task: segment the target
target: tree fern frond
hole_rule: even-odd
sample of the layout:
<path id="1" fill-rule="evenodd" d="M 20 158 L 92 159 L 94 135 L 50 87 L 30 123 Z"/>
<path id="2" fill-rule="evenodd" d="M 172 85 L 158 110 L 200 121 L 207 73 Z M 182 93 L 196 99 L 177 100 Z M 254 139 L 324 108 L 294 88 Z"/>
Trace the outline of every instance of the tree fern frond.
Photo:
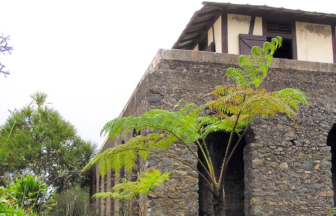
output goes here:
<path id="1" fill-rule="evenodd" d="M 127 150 L 122 152 L 121 156 L 122 166 L 125 167 L 127 173 L 129 173 L 129 172 L 136 163 L 136 161 L 138 157 L 137 152 L 136 153 L 133 149 L 131 150 Z"/>
<path id="2" fill-rule="evenodd" d="M 223 119 L 216 122 L 206 126 L 202 132 L 202 134 L 201 138 L 204 139 L 211 133 L 214 132 L 223 131 L 227 132 L 231 132 L 233 128 L 234 122 L 230 121 L 225 120 L 227 119 Z M 237 128 L 237 132 L 239 131 Z"/>
<path id="3" fill-rule="evenodd" d="M 151 134 L 147 136 L 141 136 L 141 135 L 131 138 L 127 143 L 123 145 L 119 145 L 113 148 L 108 149 L 102 153 L 96 156 L 84 167 L 83 171 L 88 169 L 95 164 L 99 164 L 99 170 L 102 177 L 106 175 L 111 168 L 117 174 L 121 168 L 125 168 L 128 173 L 136 163 L 138 156 L 146 160 L 153 150 L 159 150 L 161 149 L 166 150 L 177 141 L 176 137 L 172 135 L 165 135 Z"/>
<path id="4" fill-rule="evenodd" d="M 307 105 L 308 107 L 308 102 L 305 93 L 297 89 L 293 89 L 287 88 L 277 92 L 273 92 L 271 95 L 282 100 L 284 103 L 298 111 L 298 107 L 300 104 Z"/>
<path id="5" fill-rule="evenodd" d="M 263 115 L 265 117 L 270 115 L 274 117 L 274 116 L 277 112 L 286 114 L 290 119 L 296 119 L 296 115 L 292 108 L 285 103 L 280 99 L 272 96 L 272 95 L 265 93 L 260 93 L 247 98 L 245 102 L 239 106 L 239 110 L 243 113 L 250 113 L 250 114 L 255 116 L 259 115 Z"/>
<path id="6" fill-rule="evenodd" d="M 158 170 L 154 169 L 153 168 L 153 172 L 145 172 L 143 177 L 142 178 L 138 177 L 137 181 L 133 182 L 129 181 L 126 180 L 128 179 L 123 179 L 123 182 L 114 186 L 111 191 L 112 192 L 98 193 L 96 194 L 92 197 L 99 198 L 104 198 L 109 197 L 116 198 L 128 201 L 129 200 L 134 197 L 144 195 L 142 194 L 147 194 L 149 191 L 161 186 L 162 186 L 165 181 L 169 181 L 169 176 L 172 172 L 161 174 Z"/>
<path id="7" fill-rule="evenodd" d="M 115 193 L 109 192 L 100 192 L 102 193 L 97 193 L 92 196 L 92 198 L 102 198 L 113 197 L 114 198 L 115 197 Z"/>
<path id="8" fill-rule="evenodd" d="M 247 56 L 240 56 L 238 60 L 239 65 L 242 69 L 230 68 L 227 70 L 227 74 L 228 78 L 229 78 L 235 82 L 235 84 L 239 86 L 250 87 L 253 85 L 257 88 L 262 84 L 263 78 L 267 75 L 268 67 L 271 63 L 273 58 L 273 54 L 276 49 L 281 46 L 283 40 L 279 37 L 273 38 L 271 42 L 265 42 L 263 48 L 256 46 L 252 47 L 251 51 L 251 55 Z M 259 75 L 261 72 L 262 76 Z"/>

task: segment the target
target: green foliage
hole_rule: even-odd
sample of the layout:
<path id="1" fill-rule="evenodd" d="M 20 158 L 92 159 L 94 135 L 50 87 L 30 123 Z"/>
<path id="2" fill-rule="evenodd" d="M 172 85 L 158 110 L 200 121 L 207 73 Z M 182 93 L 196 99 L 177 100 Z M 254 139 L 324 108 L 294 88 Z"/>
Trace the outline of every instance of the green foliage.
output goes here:
<path id="1" fill-rule="evenodd" d="M 119 134 L 123 135 L 135 129 L 137 133 L 142 130 L 148 128 L 155 131 L 163 130 L 170 134 L 179 134 L 181 139 L 187 143 L 192 143 L 196 140 L 200 138 L 197 132 L 199 129 L 197 124 L 199 120 L 196 118 L 199 114 L 203 107 L 198 107 L 194 104 L 187 104 L 186 106 L 177 112 L 171 112 L 163 110 L 154 110 L 147 112 L 139 117 L 135 117 L 131 116 L 123 118 L 117 118 L 107 123 L 103 128 L 101 133 L 107 134 L 113 139 Z"/>
<path id="2" fill-rule="evenodd" d="M 137 157 L 140 157 L 146 160 L 152 151 L 159 150 L 166 150 L 178 140 L 174 137 L 168 134 L 167 136 L 156 134 L 152 134 L 147 136 L 138 136 L 131 139 L 124 145 L 119 145 L 114 148 L 108 149 L 98 156 L 97 156 L 92 160 L 88 164 L 84 169 L 89 169 L 93 165 L 98 163 L 100 167 L 100 173 L 103 177 L 111 169 L 117 173 L 121 168 L 125 167 L 127 172 L 135 165 Z"/>
<path id="3" fill-rule="evenodd" d="M 332 216 L 336 215 L 336 208 L 332 208 L 327 214 L 326 216 Z"/>
<path id="4" fill-rule="evenodd" d="M 79 186 L 75 186 L 55 195 L 55 198 L 56 204 L 53 211 L 48 215 L 53 216 L 62 216 L 66 215 L 77 216 L 93 216 L 97 215 L 93 204 L 90 203 L 90 198 L 89 189 L 87 188 L 82 188 Z"/>
<path id="5" fill-rule="evenodd" d="M 39 177 L 26 171 L 22 174 L 6 174 L 5 184 L 6 183 L 5 187 L 1 186 L 0 191 L 1 196 L 11 205 L 28 212 L 40 215 L 44 215 L 50 211 L 54 205 L 53 192 L 50 192 L 48 185 L 44 182 L 42 177 Z"/>
<path id="6" fill-rule="evenodd" d="M 274 53 L 276 49 L 282 45 L 282 37 L 276 37 L 278 38 L 273 38 L 271 42 L 265 42 L 263 48 L 257 47 L 259 46 L 254 46 L 251 51 L 251 55 L 245 56 L 240 56 L 238 61 L 240 68 L 232 68 L 232 67 L 227 70 L 227 76 L 236 83 L 236 86 L 246 87 L 250 87 L 254 85 L 257 89 L 260 86 L 267 74 L 269 66 L 272 62 Z"/>
<path id="7" fill-rule="evenodd" d="M 46 180 L 48 184 L 60 191 L 65 189 L 73 184 L 79 183 L 86 184 L 88 183 L 87 175 L 80 173 L 81 169 L 86 165 L 95 153 L 95 145 L 90 142 L 86 142 L 76 135 L 76 130 L 69 122 L 64 120 L 58 112 L 46 105 L 47 94 L 37 92 L 31 96 L 33 100 L 31 104 L 12 114 L 1 128 L 0 133 L 0 174 L 17 170 L 28 168 L 38 175 L 47 176 Z"/>
<path id="8" fill-rule="evenodd" d="M 36 214 L 31 211 L 27 211 L 21 208 L 17 205 L 14 205 L 11 201 L 7 201 L 3 200 L 0 197 L 0 216 L 37 216 L 37 214 Z"/>
<path id="9" fill-rule="evenodd" d="M 165 173 L 161 175 L 160 171 L 153 169 L 153 172 L 148 172 L 144 173 L 145 176 L 141 178 L 139 176 L 137 181 L 133 182 L 129 181 L 126 180 L 128 179 L 123 179 L 123 182 L 114 186 L 111 191 L 113 192 L 100 193 L 96 193 L 93 197 L 97 198 L 101 198 L 111 197 L 120 199 L 128 201 L 129 200 L 139 195 L 141 195 L 148 194 L 150 190 L 154 190 L 157 187 L 159 187 L 163 185 L 164 181 L 169 181 L 169 176 L 172 172 L 166 173 Z"/>
<path id="10" fill-rule="evenodd" d="M 125 201 L 129 201 L 132 199 L 138 199 L 138 197 L 142 195 L 146 195 L 146 199 L 143 205 L 140 205 L 140 202 L 138 201 L 140 211 L 140 215 L 145 215 L 145 208 L 147 200 L 148 193 L 158 187 L 162 186 L 165 181 L 169 181 L 169 176 L 172 172 L 161 174 L 159 170 L 153 169 L 152 172 L 148 172 L 144 173 L 144 177 L 140 178 L 139 175 L 137 181 L 133 182 L 126 180 L 128 179 L 123 179 L 122 183 L 116 185 L 112 188 L 111 192 L 96 193 L 93 197 L 98 198 L 102 198 L 111 197 L 116 199 L 120 199 Z M 126 202 L 129 204 L 129 208 L 131 209 L 130 202 Z"/>

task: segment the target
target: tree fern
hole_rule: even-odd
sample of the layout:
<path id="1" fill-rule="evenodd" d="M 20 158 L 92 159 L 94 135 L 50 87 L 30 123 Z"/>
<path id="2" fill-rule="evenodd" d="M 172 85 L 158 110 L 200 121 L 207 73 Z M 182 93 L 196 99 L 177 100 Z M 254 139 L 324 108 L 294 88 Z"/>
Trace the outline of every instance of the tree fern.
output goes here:
<path id="1" fill-rule="evenodd" d="M 101 134 L 107 134 L 112 140 L 119 135 L 121 137 L 135 129 L 137 133 L 148 128 L 153 134 L 145 136 L 139 135 L 131 139 L 125 144 L 107 150 L 94 158 L 84 169 L 87 169 L 97 163 L 102 177 L 111 169 L 117 172 L 124 166 L 128 172 L 135 164 L 138 157 L 146 160 L 152 154 L 159 154 L 181 162 L 195 171 L 208 183 L 217 202 L 224 202 L 219 195 L 224 189 L 224 175 L 228 162 L 251 122 L 258 116 L 265 117 L 270 116 L 274 117 L 278 113 L 285 114 L 290 120 L 295 120 L 299 105 L 308 105 L 305 93 L 295 89 L 286 89 L 271 93 L 260 87 L 266 76 L 273 59 L 273 54 L 282 43 L 282 39 L 278 37 L 266 42 L 263 47 L 253 47 L 250 56 L 241 56 L 238 61 L 240 68 L 231 68 L 227 69 L 227 76 L 236 84 L 229 86 L 219 86 L 211 93 L 216 99 L 200 106 L 183 102 L 185 106 L 181 108 L 182 102 L 175 106 L 178 111 L 172 112 L 161 110 L 152 110 L 138 117 L 131 116 L 122 118 L 117 118 L 107 123 L 102 130 Z M 159 181 L 158 172 L 151 174 L 145 173 L 146 178 L 133 182 L 126 181 L 116 187 L 110 192 L 97 194 L 96 197 L 104 197 L 109 196 L 121 199 L 128 200 L 137 195 L 141 195 L 140 189 L 143 184 L 148 186 L 150 182 L 159 187 L 163 181 Z M 219 131 L 231 132 L 229 138 L 219 175 L 214 172 L 214 165 L 206 144 L 206 137 L 210 134 Z M 190 154 L 198 160 L 198 164 L 203 167 L 207 176 L 205 176 L 187 162 L 159 150 L 167 150 L 177 141 L 188 149 Z M 199 159 L 197 155 L 190 147 L 193 143 L 197 143 L 200 154 L 204 157 L 204 162 Z M 211 109 L 211 115 L 202 116 L 201 111 L 205 109 Z M 239 140 L 231 147 L 234 133 L 238 134 Z M 146 193 L 151 189 L 146 190 L 142 188 Z"/>

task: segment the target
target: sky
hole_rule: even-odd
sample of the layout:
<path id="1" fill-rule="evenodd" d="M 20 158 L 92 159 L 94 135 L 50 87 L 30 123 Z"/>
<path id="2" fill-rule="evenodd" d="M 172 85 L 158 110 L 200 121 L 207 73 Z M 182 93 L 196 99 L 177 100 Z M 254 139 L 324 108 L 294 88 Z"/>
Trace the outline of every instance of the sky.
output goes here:
<path id="1" fill-rule="evenodd" d="M 12 73 L 6 78 L 0 73 L 0 125 L 4 124 L 9 115 L 8 110 L 20 109 L 31 102 L 30 95 L 38 91 L 46 93 L 51 107 L 59 111 L 63 118 L 73 124 L 77 130 L 78 135 L 85 140 L 91 140 L 99 146 L 104 142 L 105 138 L 100 136 L 100 131 L 105 123 L 119 116 L 122 110 L 142 76 L 160 48 L 170 49 L 176 41 L 186 26 L 195 11 L 202 7 L 202 1 L 190 0 L 129 0 L 125 1 L 95 0 L 0 0 L 0 34 L 10 35 L 10 43 L 14 49 L 12 55 L 0 55 L 0 61 Z M 230 0 L 231 3 L 257 5 L 264 5 L 329 13 L 336 13 L 336 1 L 330 0 L 306 1 Z M 211 2 L 226 2 L 213 0 Z"/>

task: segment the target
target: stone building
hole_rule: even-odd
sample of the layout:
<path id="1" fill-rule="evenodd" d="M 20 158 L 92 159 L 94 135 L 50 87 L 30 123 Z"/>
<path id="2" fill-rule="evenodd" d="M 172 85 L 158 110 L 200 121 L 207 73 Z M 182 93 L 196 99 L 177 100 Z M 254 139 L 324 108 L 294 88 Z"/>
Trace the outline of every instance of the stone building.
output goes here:
<path id="1" fill-rule="evenodd" d="M 254 121 L 240 148 L 236 152 L 226 174 L 226 215 L 324 215 L 335 205 L 334 189 L 336 185 L 336 58 L 335 34 L 336 15 L 272 7 L 203 2 L 204 6 L 195 13 L 171 50 L 159 50 L 119 117 L 138 116 L 147 111 L 154 109 L 173 110 L 174 105 L 181 99 L 198 104 L 203 104 L 209 99 L 203 95 L 212 91 L 216 86 L 230 83 L 225 74 L 228 67 L 237 67 L 239 54 L 249 54 L 252 46 L 261 45 L 272 37 L 279 36 L 283 37 L 283 47 L 277 51 L 266 80 L 262 86 L 269 91 L 275 91 L 285 88 L 297 88 L 306 92 L 310 107 L 300 107 L 297 122 L 291 122 L 284 116 L 279 115 L 274 118 Z M 127 176 L 134 179 L 137 169 L 141 171 L 153 167 L 164 172 L 172 171 L 170 182 L 150 194 L 150 199 L 147 206 L 147 215 L 180 215 L 188 216 L 203 215 L 206 200 L 202 184 L 197 174 L 177 161 L 152 155 L 146 163 L 139 161 L 138 166 Z M 112 171 L 102 179 L 96 167 L 93 182 L 93 193 L 110 190 L 126 174 L 120 172 L 117 177 Z M 119 201 L 107 198 L 93 201 L 99 206 L 99 215 L 119 215 L 124 207 Z M 182 145 L 176 144 L 170 151 L 197 167 L 197 162 Z M 216 133 L 212 135 L 213 150 L 219 157 L 223 157 L 223 149 L 219 143 L 228 138 L 225 133 Z M 106 140 L 99 152 L 126 142 L 134 134 L 130 134 L 122 139 Z M 197 153 L 197 146 L 192 147 Z"/>

